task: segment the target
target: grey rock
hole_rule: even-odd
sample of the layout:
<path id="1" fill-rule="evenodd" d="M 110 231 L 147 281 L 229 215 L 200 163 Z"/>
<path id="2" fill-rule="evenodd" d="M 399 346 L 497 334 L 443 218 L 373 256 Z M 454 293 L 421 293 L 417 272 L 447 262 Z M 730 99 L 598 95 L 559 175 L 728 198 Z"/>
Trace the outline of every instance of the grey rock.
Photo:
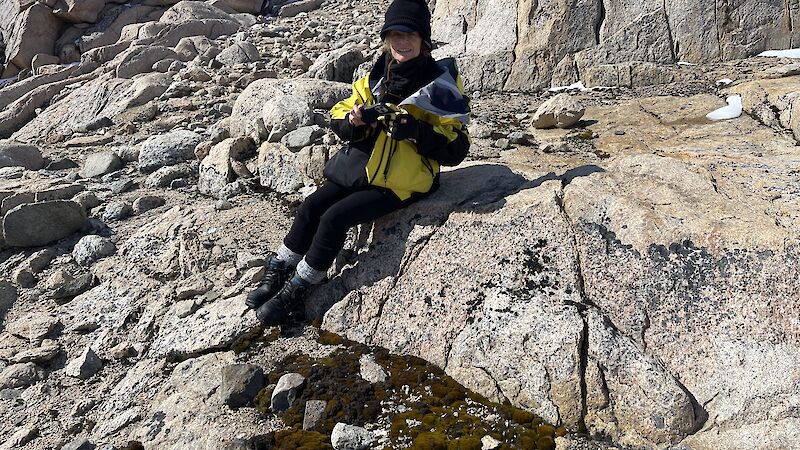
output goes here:
<path id="1" fill-rule="evenodd" d="M 222 384 L 219 391 L 220 399 L 231 408 L 237 408 L 252 405 L 253 401 L 260 390 L 265 386 L 266 382 L 263 370 L 259 366 L 248 364 L 238 364 L 223 368 L 222 373 Z"/>
<path id="2" fill-rule="evenodd" d="M 133 203 L 133 210 L 134 214 L 141 214 L 145 212 L 162 206 L 166 204 L 166 200 L 162 197 L 158 196 L 144 196 L 136 199 Z"/>
<path id="3" fill-rule="evenodd" d="M 531 126 L 535 128 L 543 129 L 556 127 L 561 128 L 567 128 L 579 122 L 585 112 L 585 107 L 578 101 L 568 94 L 559 94 L 545 102 L 538 108 L 531 121 Z"/>
<path id="4" fill-rule="evenodd" d="M 122 168 L 123 164 L 119 156 L 112 152 L 107 151 L 103 152 L 95 153 L 88 155 L 81 173 L 82 178 L 90 178 L 107 174 L 118 170 Z"/>
<path id="5" fill-rule="evenodd" d="M 116 70 L 116 74 L 117 78 L 132 78 L 138 74 L 150 72 L 154 64 L 162 60 L 170 58 L 177 59 L 178 57 L 174 50 L 163 46 L 132 46 L 131 48 L 118 56 L 120 60 Z"/>
<path id="6" fill-rule="evenodd" d="M 142 172 L 149 173 L 165 166 L 175 165 L 194 158 L 194 148 L 202 141 L 202 137 L 198 134 L 194 132 L 185 130 L 180 130 L 152 137 L 146 140 L 142 145 L 139 155 L 139 168 Z"/>
<path id="7" fill-rule="evenodd" d="M 36 146 L 13 142 L 14 141 L 0 141 L 0 167 L 23 167 L 28 170 L 40 170 L 44 165 L 44 160 L 40 151 Z"/>
<path id="8" fill-rule="evenodd" d="M 54 171 L 65 170 L 78 168 L 80 166 L 75 162 L 68 158 L 59 158 L 48 163 L 44 169 Z"/>
<path id="9" fill-rule="evenodd" d="M 61 350 L 61 346 L 56 341 L 48 339 L 44 339 L 39 347 L 20 352 L 13 356 L 12 361 L 16 363 L 44 363 L 53 359 L 58 355 Z"/>
<path id="10" fill-rule="evenodd" d="M 291 406 L 297 398 L 301 390 L 305 385 L 306 379 L 301 374 L 295 373 L 289 373 L 282 376 L 279 380 L 271 396 L 271 410 L 275 413 L 283 412 Z"/>
<path id="11" fill-rule="evenodd" d="M 44 314 L 38 313 L 24 316 L 8 324 L 6 328 L 11 334 L 28 340 L 38 346 L 44 339 L 44 338 L 54 333 L 61 324 L 60 320 L 56 317 L 50 314 Z"/>
<path id="12" fill-rule="evenodd" d="M 376 440 L 375 435 L 371 432 L 361 427 L 353 426 L 339 422 L 335 426 L 331 435 L 331 442 L 335 450 L 363 450 L 369 448 Z"/>
<path id="13" fill-rule="evenodd" d="M 0 389 L 8 389 L 28 386 L 40 380 L 41 376 L 35 363 L 26 363 L 14 364 L 7 367 L 0 372 Z"/>
<path id="14" fill-rule="evenodd" d="M 39 190 L 35 193 L 34 202 L 42 202 L 56 200 L 66 200 L 71 198 L 81 192 L 85 189 L 84 185 L 75 183 L 77 184 L 61 184 L 45 189 Z"/>
<path id="15" fill-rule="evenodd" d="M 233 206 L 230 201 L 229 201 L 225 199 L 222 199 L 215 202 L 215 210 L 219 211 L 223 211 L 228 210 L 233 208 Z"/>
<path id="16" fill-rule="evenodd" d="M 510 140 L 506 138 L 500 138 L 494 142 L 494 146 L 502 150 L 506 150 L 510 148 L 511 148 Z"/>
<path id="17" fill-rule="evenodd" d="M 280 95 L 268 100 L 264 105 L 259 128 L 262 128 L 258 134 L 265 136 L 268 142 L 277 142 L 291 131 L 299 127 L 313 124 L 314 120 L 313 112 L 310 106 L 306 100 L 300 97 L 291 95 L 286 96 Z"/>
<path id="18" fill-rule="evenodd" d="M 359 66 L 364 62 L 364 56 L 362 52 L 354 46 L 350 45 L 324 53 L 318 57 L 314 63 L 308 70 L 306 76 L 319 79 L 344 82 L 352 82 L 354 73 Z"/>
<path id="19" fill-rule="evenodd" d="M 96 261 L 105 257 L 113 255 L 116 251 L 116 245 L 108 238 L 96 235 L 88 235 L 83 237 L 76 243 L 72 253 L 73 257 L 78 264 L 85 266 L 89 265 Z"/>
<path id="20" fill-rule="evenodd" d="M 70 377 L 77 378 L 84 380 L 89 379 L 102 369 L 102 362 L 95 352 L 90 347 L 86 347 L 79 356 L 68 363 L 65 369 L 65 374 Z"/>
<path id="21" fill-rule="evenodd" d="M 3 219 L 3 235 L 6 245 L 18 247 L 27 247 L 42 246 L 61 239 L 74 233 L 83 227 L 86 222 L 86 213 L 80 205 L 72 201 L 58 200 L 49 202 L 22 204 L 7 212 Z"/>
<path id="22" fill-rule="evenodd" d="M 100 201 L 95 193 L 91 191 L 85 191 L 78 194 L 71 199 L 81 206 L 85 211 L 89 211 L 94 208 L 100 205 Z"/>
<path id="23" fill-rule="evenodd" d="M 482 450 L 495 450 L 499 448 L 503 443 L 489 435 L 485 435 L 481 440 Z"/>
<path id="24" fill-rule="evenodd" d="M 322 0 L 298 0 L 300 1 L 293 2 L 280 7 L 277 15 L 280 17 L 293 17 L 303 12 L 309 12 L 319 8 L 322 4 Z"/>
<path id="25" fill-rule="evenodd" d="M 297 151 L 303 148 L 311 145 L 324 134 L 324 130 L 315 125 L 310 126 L 304 126 L 288 133 L 281 139 L 281 143 L 287 147 L 290 151 Z"/>
<path id="26" fill-rule="evenodd" d="M 261 57 L 256 47 L 252 43 L 245 41 L 236 41 L 233 45 L 223 50 L 216 56 L 216 60 L 226 66 L 231 66 L 237 64 L 243 64 L 260 61 Z"/>
<path id="27" fill-rule="evenodd" d="M 24 167 L 19 166 L 15 167 L 4 167 L 0 168 L 0 179 L 6 179 L 8 180 L 21 178 L 24 174 L 26 170 Z"/>
<path id="28" fill-rule="evenodd" d="M 78 269 L 68 270 L 62 268 L 57 270 L 46 280 L 46 285 L 49 295 L 58 302 L 70 299 L 88 290 L 93 285 L 93 276 L 87 271 Z"/>
<path id="29" fill-rule="evenodd" d="M 306 402 L 304 410 L 303 426 L 303 430 L 310 431 L 316 429 L 325 417 L 325 408 L 328 402 L 321 400 L 310 400 Z"/>
<path id="30" fill-rule="evenodd" d="M 152 188 L 162 188 L 171 187 L 171 183 L 176 180 L 191 177 L 197 175 L 197 169 L 189 164 L 178 164 L 178 165 L 162 167 L 149 175 L 145 182 L 145 187 Z"/>
<path id="31" fill-rule="evenodd" d="M 170 182 L 169 187 L 171 189 L 178 189 L 185 188 L 189 186 L 189 182 L 190 181 L 185 178 L 179 178 Z"/>
<path id="32" fill-rule="evenodd" d="M 6 448 L 15 448 L 24 446 L 38 436 L 39 432 L 38 426 L 34 424 L 32 424 L 21 427 L 8 438 L 5 442 Z"/>
<path id="33" fill-rule="evenodd" d="M 68 443 L 61 447 L 61 450 L 93 450 L 97 447 L 86 438 L 76 438 Z"/>
<path id="34" fill-rule="evenodd" d="M 377 363 L 372 355 L 362 355 L 359 361 L 360 365 L 360 374 L 363 379 L 371 383 L 381 383 L 387 380 L 388 376 L 385 370 Z"/>
<path id="35" fill-rule="evenodd" d="M 102 218 L 103 222 L 111 222 L 123 220 L 131 216 L 133 212 L 131 205 L 127 202 L 123 201 L 114 201 L 107 204 L 103 213 Z"/>
<path id="36" fill-rule="evenodd" d="M 122 179 L 112 182 L 110 186 L 112 194 L 120 194 L 125 192 L 131 189 L 135 184 L 133 181 L 127 178 L 122 178 Z"/>

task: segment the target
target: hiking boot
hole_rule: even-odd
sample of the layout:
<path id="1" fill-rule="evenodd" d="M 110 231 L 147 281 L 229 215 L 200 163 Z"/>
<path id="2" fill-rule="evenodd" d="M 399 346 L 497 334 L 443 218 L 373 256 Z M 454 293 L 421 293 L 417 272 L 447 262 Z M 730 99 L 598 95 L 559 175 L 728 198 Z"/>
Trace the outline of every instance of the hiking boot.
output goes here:
<path id="1" fill-rule="evenodd" d="M 284 262 L 277 260 L 273 255 L 269 261 L 264 275 L 258 287 L 257 287 L 247 295 L 245 303 L 249 309 L 257 309 L 275 295 L 286 283 L 289 279 L 293 269 Z"/>
<path id="2" fill-rule="evenodd" d="M 299 283 L 294 280 L 291 280 L 283 286 L 279 292 L 256 310 L 256 315 L 259 321 L 266 327 L 270 327 L 304 320 L 304 306 L 303 299 L 308 287 Z"/>

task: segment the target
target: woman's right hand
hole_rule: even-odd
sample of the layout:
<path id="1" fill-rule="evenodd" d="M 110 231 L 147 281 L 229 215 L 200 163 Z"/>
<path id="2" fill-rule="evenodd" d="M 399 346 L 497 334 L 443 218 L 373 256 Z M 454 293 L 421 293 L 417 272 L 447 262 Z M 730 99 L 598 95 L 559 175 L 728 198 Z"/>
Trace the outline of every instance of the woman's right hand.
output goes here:
<path id="1" fill-rule="evenodd" d="M 367 124 L 362 120 L 362 116 L 363 104 L 355 104 L 349 114 L 349 120 L 352 125 L 357 126 L 364 126 Z"/>

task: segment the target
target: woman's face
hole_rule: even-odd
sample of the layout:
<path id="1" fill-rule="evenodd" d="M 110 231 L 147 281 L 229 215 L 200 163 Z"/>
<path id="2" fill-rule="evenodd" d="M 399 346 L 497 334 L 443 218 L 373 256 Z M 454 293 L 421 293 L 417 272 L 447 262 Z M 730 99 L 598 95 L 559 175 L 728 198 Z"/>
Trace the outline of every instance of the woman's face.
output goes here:
<path id="1" fill-rule="evenodd" d="M 408 33 L 393 30 L 389 32 L 387 36 L 392 56 L 396 61 L 401 63 L 413 59 L 421 54 L 422 40 L 420 36 L 417 32 Z"/>

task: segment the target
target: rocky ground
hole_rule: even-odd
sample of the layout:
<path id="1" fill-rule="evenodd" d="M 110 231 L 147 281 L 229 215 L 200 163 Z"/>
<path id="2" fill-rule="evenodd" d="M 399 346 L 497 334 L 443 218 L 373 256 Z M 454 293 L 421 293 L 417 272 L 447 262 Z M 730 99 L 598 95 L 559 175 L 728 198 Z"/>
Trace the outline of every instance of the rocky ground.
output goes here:
<path id="1" fill-rule="evenodd" d="M 658 66 L 680 82 L 640 87 L 601 87 L 567 91 L 586 108 L 579 122 L 565 129 L 531 128 L 536 111 L 557 93 L 482 92 L 471 84 L 473 145 L 468 163 L 442 174 L 442 188 L 430 198 L 354 232 L 329 277 L 305 304 L 310 323 L 287 330 L 259 330 L 242 297 L 263 273 L 263 260 L 288 231 L 296 204 L 320 182 L 323 164 L 341 145 L 326 126 L 326 109 L 349 92 L 348 81 L 367 67 L 381 45 L 376 36 L 385 2 L 307 2 L 278 17 L 231 14 L 202 3 L 182 2 L 91 52 L 74 66 L 48 65 L 1 90 L 0 167 L 3 249 L 0 253 L 0 429 L 2 448 L 354 448 L 369 440 L 374 448 L 673 448 L 678 449 L 799 448 L 800 324 L 794 311 L 800 293 L 797 238 L 800 227 L 800 124 L 795 113 L 800 69 L 790 60 L 752 58 L 699 66 Z M 714 123 L 704 117 L 732 95 L 742 96 L 744 116 Z"/>

